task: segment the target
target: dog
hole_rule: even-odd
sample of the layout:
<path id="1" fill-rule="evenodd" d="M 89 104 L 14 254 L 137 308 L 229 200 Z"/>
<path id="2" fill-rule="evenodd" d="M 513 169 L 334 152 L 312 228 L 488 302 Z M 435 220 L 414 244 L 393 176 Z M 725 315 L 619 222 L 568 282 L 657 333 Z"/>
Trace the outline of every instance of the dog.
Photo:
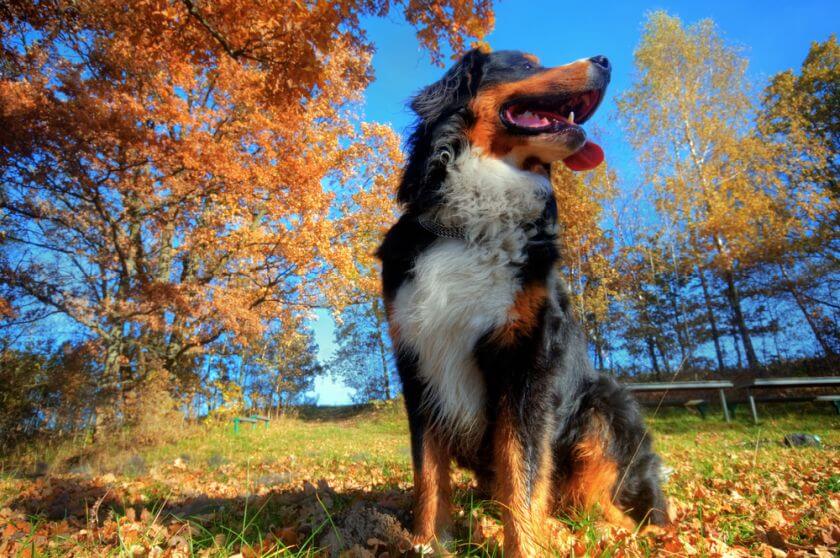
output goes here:
<path id="1" fill-rule="evenodd" d="M 660 466 L 636 403 L 612 378 L 597 373 L 588 355 L 586 340 L 572 313 L 569 293 L 558 275 L 557 208 L 549 178 L 549 164 L 561 161 L 575 171 L 594 168 L 604 160 L 603 152 L 579 127 L 597 110 L 610 79 L 610 63 L 601 55 L 553 68 L 543 67 L 535 56 L 515 51 L 489 52 L 477 49 L 467 52 L 439 81 L 421 90 L 409 104 L 419 119 L 408 141 L 409 156 L 396 194 L 404 213 L 387 233 L 377 253 L 382 265 L 382 290 L 409 422 L 415 486 L 414 539 L 417 549 L 446 554 L 450 536 L 450 461 L 474 472 L 480 485 L 499 503 L 504 527 L 504 551 L 507 558 L 544 555 L 546 517 L 560 506 L 598 506 L 609 521 L 626 526 L 667 523 L 666 503 L 661 489 Z"/>

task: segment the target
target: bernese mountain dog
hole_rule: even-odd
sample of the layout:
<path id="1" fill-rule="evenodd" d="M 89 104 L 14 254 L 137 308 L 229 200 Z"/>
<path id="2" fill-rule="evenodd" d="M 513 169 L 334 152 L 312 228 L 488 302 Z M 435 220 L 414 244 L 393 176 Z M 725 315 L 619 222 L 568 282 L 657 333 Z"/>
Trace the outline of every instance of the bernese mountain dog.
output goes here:
<path id="1" fill-rule="evenodd" d="M 450 533 L 450 461 L 474 472 L 480 485 L 500 506 L 504 528 L 504 551 L 507 558 L 544 555 L 546 518 L 559 506 L 598 507 L 608 520 L 630 527 L 638 523 L 664 524 L 667 520 L 666 504 L 660 485 L 660 466 L 636 403 L 612 378 L 598 373 L 591 364 L 584 335 L 573 315 L 569 294 L 558 273 L 557 208 L 549 178 L 549 164 L 561 161 L 575 171 L 595 168 L 603 159 L 602 149 L 588 139 L 580 125 L 590 118 L 602 100 L 612 71 L 606 57 L 597 56 L 554 68 L 543 67 L 535 56 L 515 51 L 488 52 L 478 49 L 467 52 L 439 81 L 420 91 L 410 103 L 419 120 L 408 142 L 409 154 L 397 195 L 405 211 L 378 248 L 388 320 L 409 420 L 415 484 L 414 536 L 417 549 L 446 554 Z"/>

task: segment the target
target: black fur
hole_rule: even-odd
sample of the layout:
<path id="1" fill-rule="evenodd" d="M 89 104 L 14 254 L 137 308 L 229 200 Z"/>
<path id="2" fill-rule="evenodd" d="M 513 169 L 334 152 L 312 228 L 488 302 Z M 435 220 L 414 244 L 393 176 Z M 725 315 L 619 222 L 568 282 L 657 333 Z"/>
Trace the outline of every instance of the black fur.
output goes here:
<path id="1" fill-rule="evenodd" d="M 528 334 L 505 346 L 497 342 L 489 330 L 473 351 L 485 382 L 487 428 L 477 443 L 462 444 L 456 439 L 450 445 L 451 454 L 461 465 L 472 469 L 486 486 L 498 472 L 493 470 L 493 430 L 501 409 L 507 409 L 515 418 L 527 465 L 529 490 L 533 485 L 540 462 L 539 443 L 549 428 L 554 465 L 554 477 L 557 487 L 574 472 L 574 449 L 596 424 L 607 425 L 605 453 L 618 465 L 619 481 L 612 489 L 619 506 L 638 522 L 666 523 L 666 504 L 660 486 L 660 464 L 635 401 L 615 381 L 595 371 L 588 356 L 586 340 L 573 315 L 565 289 L 549 279 L 559 257 L 554 233 L 557 211 L 555 201 L 550 198 L 541 221 L 528 225 L 536 228 L 517 274 L 522 287 L 541 285 L 552 290 L 540 308 L 537 324 Z M 505 52 L 490 54 L 472 50 L 437 83 L 422 90 L 411 104 L 420 119 L 409 141 L 409 159 L 397 194 L 406 212 L 387 234 L 377 254 L 382 261 L 383 293 L 387 303 L 392 303 L 401 285 L 412 278 L 414 261 L 437 238 L 419 225 L 416 217 L 441 203 L 440 190 L 449 164 L 466 145 L 466 132 L 473 120 L 468 108 L 469 99 L 486 83 L 497 83 L 502 79 L 517 79 L 541 69 L 526 66 L 520 53 Z M 434 421 L 422 404 L 424 386 L 417 373 L 417 356 L 402 348 L 396 355 L 409 417 L 415 468 L 419 463 L 424 438 Z"/>
<path id="2" fill-rule="evenodd" d="M 439 188 L 445 177 L 447 165 L 459 155 L 466 145 L 465 131 L 473 124 L 473 116 L 468 109 L 468 103 L 481 87 L 491 86 L 506 80 L 521 79 L 545 70 L 522 58 L 522 54 L 514 51 L 502 51 L 489 54 L 476 49 L 468 52 L 437 82 L 421 90 L 409 104 L 419 119 L 407 142 L 410 156 L 398 189 L 397 198 L 409 212 L 418 214 L 440 202 Z"/>

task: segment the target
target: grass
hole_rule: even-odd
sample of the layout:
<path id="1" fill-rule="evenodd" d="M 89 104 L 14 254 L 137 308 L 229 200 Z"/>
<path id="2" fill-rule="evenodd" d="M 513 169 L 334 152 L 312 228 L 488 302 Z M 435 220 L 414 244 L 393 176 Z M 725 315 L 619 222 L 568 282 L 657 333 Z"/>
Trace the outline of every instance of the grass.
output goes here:
<path id="1" fill-rule="evenodd" d="M 133 449 L 97 449 L 84 453 L 86 462 L 66 465 L 71 448 L 64 446 L 36 449 L 4 459 L 0 485 L 0 556 L 304 556 L 338 555 L 337 549 L 351 550 L 350 556 L 395 556 L 406 549 L 411 502 L 411 467 L 406 420 L 399 405 L 385 407 L 311 411 L 233 434 L 230 424 L 184 426 L 176 440 Z M 572 510 L 552 522 L 553 554 L 561 556 L 746 555 L 773 556 L 774 551 L 809 556 L 832 556 L 840 539 L 840 420 L 827 406 L 798 405 L 766 407 L 762 424 L 753 426 L 743 408 L 734 422 L 728 425 L 714 415 L 705 421 L 683 409 L 664 409 L 648 420 L 658 450 L 673 472 L 666 486 L 675 523 L 667 529 L 634 534 L 602 524 L 596 510 Z M 455 545 L 458 556 L 501 556 L 497 543 L 501 529 L 497 505 L 477 498 L 468 474 L 455 472 Z M 785 433 L 804 432 L 821 436 L 821 448 L 788 448 L 780 443 Z M 38 460 L 49 462 L 49 475 L 36 477 L 27 474 Z"/>

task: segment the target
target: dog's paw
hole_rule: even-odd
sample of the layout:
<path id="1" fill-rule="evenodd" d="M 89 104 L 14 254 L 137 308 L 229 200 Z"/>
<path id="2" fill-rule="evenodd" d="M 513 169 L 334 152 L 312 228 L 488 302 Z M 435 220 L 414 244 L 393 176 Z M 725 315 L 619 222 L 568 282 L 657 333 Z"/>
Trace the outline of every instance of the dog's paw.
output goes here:
<path id="1" fill-rule="evenodd" d="M 434 551 L 433 546 L 429 543 L 415 543 L 412 547 L 415 553 L 419 556 L 428 556 L 432 555 Z"/>
<path id="2" fill-rule="evenodd" d="M 448 535 L 433 538 L 431 539 L 427 538 L 422 539 L 414 537 L 412 549 L 414 552 L 415 556 L 425 557 L 428 556 L 439 558 L 445 558 L 455 556 L 448 548 L 451 544 L 451 539 Z"/>

